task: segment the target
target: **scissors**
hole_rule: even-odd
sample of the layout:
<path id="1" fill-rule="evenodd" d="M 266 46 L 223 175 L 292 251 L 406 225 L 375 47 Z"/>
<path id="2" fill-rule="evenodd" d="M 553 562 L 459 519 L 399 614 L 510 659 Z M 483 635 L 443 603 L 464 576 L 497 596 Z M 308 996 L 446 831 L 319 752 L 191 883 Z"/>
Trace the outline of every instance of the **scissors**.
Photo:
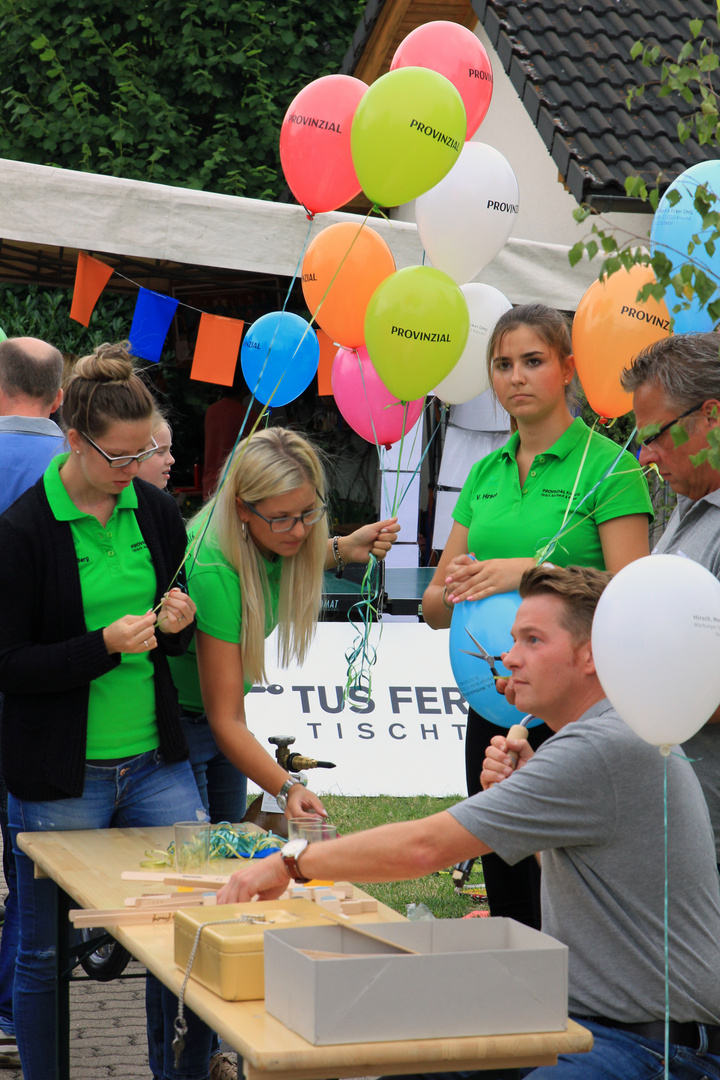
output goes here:
<path id="1" fill-rule="evenodd" d="M 469 655 L 483 660 L 489 665 L 492 675 L 497 679 L 510 677 L 500 675 L 495 666 L 495 661 L 503 660 L 501 656 L 494 656 L 488 653 L 487 651 L 466 628 L 466 632 L 476 647 L 478 651 L 474 652 L 467 650 L 460 650 Z"/>

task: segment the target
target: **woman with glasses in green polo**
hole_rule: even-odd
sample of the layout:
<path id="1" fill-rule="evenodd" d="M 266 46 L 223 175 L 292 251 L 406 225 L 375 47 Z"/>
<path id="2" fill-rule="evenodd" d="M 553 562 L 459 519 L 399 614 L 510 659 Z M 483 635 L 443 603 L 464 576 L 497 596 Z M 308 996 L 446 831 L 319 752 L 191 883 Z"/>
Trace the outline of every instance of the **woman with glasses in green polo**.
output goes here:
<path id="1" fill-rule="evenodd" d="M 213 821 L 240 821 L 245 810 L 245 775 L 272 795 L 278 795 L 289 816 L 305 811 L 317 812 L 317 798 L 299 784 L 292 785 L 286 773 L 254 738 L 246 725 L 245 696 L 251 685 L 264 679 L 264 639 L 278 626 L 279 657 L 283 666 L 304 660 L 312 641 L 321 606 L 323 571 L 350 562 L 367 562 L 371 553 L 382 560 L 400 530 L 395 518 L 367 525 L 346 537 L 329 537 L 325 501 L 325 479 L 321 462 L 312 444 L 298 433 L 278 426 L 257 431 L 239 444 L 222 470 L 219 489 L 189 525 L 189 553 L 186 566 L 189 593 L 197 605 L 197 632 L 186 655 L 172 659 L 172 670 L 184 715 L 183 722 L 198 786 Z"/>
<path id="2" fill-rule="evenodd" d="M 79 362 L 65 392 L 62 417 L 70 453 L 56 455 L 41 478 L 0 518 L 0 687 L 5 695 L 2 735 L 3 770 L 9 793 L 9 823 L 15 846 L 20 924 L 13 1002 L 15 1031 L 25 1080 L 44 1080 L 55 1075 L 56 980 L 54 948 L 57 918 L 54 883 L 35 877 L 31 859 L 16 846 L 18 832 L 160 826 L 205 815 L 189 761 L 167 657 L 186 649 L 194 628 L 194 603 L 174 580 L 186 549 L 186 532 L 176 504 L 168 495 L 138 478 L 138 467 L 158 450 L 152 435 L 152 399 L 124 346 L 105 344 Z M 146 1001 L 151 1072 L 157 1080 L 177 1080 L 188 1075 L 208 1080 L 212 1031 L 196 1017 L 185 1012 L 190 1034 L 178 1067 L 171 1047 L 177 1000 L 149 975 Z"/>

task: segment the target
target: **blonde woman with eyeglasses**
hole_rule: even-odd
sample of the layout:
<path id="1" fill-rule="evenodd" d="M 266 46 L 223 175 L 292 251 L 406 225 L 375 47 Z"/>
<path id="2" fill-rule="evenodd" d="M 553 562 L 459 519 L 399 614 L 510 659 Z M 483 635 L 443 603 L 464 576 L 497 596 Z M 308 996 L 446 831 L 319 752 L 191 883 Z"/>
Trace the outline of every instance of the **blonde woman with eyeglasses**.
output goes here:
<path id="1" fill-rule="evenodd" d="M 294 781 L 255 739 L 246 725 L 245 696 L 251 686 L 265 678 L 265 639 L 277 625 L 279 658 L 283 666 L 304 661 L 313 638 L 321 606 L 323 571 L 348 562 L 368 563 L 370 553 L 383 560 L 400 530 L 395 518 L 365 526 L 346 537 L 328 537 L 325 478 L 319 456 L 310 442 L 299 433 L 275 426 L 256 432 L 241 442 L 220 474 L 224 478 L 216 494 L 191 522 L 187 573 L 189 593 L 198 607 L 196 639 L 186 654 L 173 660 L 172 669 L 184 715 L 183 721 L 198 786 L 213 821 L 241 819 L 245 808 L 245 775 L 278 799 L 288 816 L 324 812 L 316 796 Z"/>

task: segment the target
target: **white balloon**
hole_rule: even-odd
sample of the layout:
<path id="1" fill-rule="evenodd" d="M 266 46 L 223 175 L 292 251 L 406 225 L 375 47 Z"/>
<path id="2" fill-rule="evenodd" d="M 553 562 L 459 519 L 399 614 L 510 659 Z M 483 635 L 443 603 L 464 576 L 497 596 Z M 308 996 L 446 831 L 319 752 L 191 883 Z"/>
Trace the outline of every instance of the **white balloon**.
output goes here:
<path id="1" fill-rule="evenodd" d="M 686 741 L 702 727 L 720 703 L 720 583 L 708 569 L 680 555 L 654 555 L 630 563 L 613 578 L 600 598 L 593 622 L 592 647 L 598 677 L 608 698 L 624 721 L 644 740 L 660 747 Z"/>
<path id="2" fill-rule="evenodd" d="M 459 284 L 471 281 L 501 250 L 513 229 L 518 213 L 519 197 L 517 180 L 511 166 L 500 152 L 486 143 L 466 142 L 453 168 L 437 185 L 416 199 L 415 214 L 420 238 L 433 266 L 445 272 Z"/>
<path id="3" fill-rule="evenodd" d="M 502 314 L 512 308 L 512 304 L 500 291 L 489 285 L 473 282 L 460 286 L 467 302 L 470 316 L 470 327 L 467 343 L 461 357 L 448 375 L 439 383 L 434 392 L 441 400 L 449 404 L 459 404 L 471 400 L 489 388 L 486 359 L 487 344 L 497 321 Z"/>

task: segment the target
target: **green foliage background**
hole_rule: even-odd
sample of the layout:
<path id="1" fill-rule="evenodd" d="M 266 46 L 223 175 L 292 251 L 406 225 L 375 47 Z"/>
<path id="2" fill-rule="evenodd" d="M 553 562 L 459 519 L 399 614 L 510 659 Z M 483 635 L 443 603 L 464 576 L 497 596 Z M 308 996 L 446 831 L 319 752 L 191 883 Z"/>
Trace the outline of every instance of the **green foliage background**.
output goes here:
<path id="1" fill-rule="evenodd" d="M 258 198 L 277 198 L 285 188 L 277 151 L 281 121 L 294 95 L 311 80 L 338 71 L 366 1 L 346 0 L 334 5 L 302 0 L 135 0 L 126 7 L 109 0 L 0 0 L 0 157 Z"/>

